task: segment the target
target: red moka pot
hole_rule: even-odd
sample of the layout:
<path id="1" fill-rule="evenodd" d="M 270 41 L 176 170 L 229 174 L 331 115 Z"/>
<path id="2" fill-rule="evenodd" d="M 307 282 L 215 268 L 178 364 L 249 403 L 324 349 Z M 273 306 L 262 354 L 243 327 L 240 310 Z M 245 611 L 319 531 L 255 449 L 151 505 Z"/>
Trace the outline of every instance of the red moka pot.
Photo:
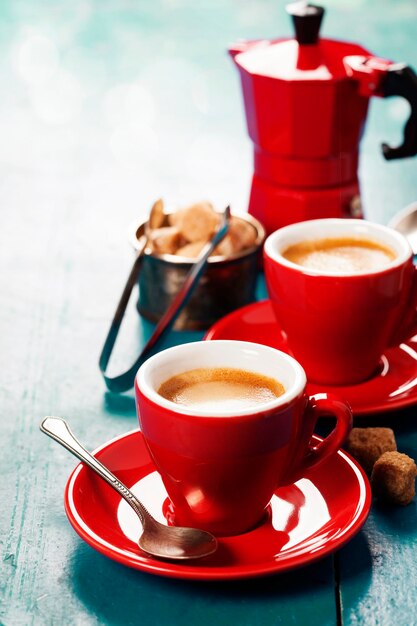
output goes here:
<path id="1" fill-rule="evenodd" d="M 321 7 L 298 2 L 286 8 L 293 18 L 296 34 L 295 39 L 243 41 L 232 46 L 229 51 L 240 73 L 249 135 L 254 143 L 254 172 L 248 211 L 263 223 L 268 233 L 288 224 L 314 218 L 361 216 L 358 179 L 358 153 L 370 96 L 404 96 L 411 103 L 411 115 L 405 127 L 403 144 L 395 148 L 382 144 L 385 159 L 410 157 L 417 154 L 417 77 L 413 70 L 405 65 L 374 57 L 363 47 L 352 43 L 319 38 L 319 31 L 324 11 Z"/>

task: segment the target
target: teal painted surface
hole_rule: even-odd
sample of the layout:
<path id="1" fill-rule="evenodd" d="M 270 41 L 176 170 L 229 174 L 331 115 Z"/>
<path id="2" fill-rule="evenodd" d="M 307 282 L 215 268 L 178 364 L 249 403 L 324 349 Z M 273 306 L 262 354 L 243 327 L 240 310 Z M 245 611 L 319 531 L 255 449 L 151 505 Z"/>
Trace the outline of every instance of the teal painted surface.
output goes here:
<path id="1" fill-rule="evenodd" d="M 79 545 L 77 551 L 71 582 L 75 594 L 84 604 L 84 614 L 88 619 L 87 623 L 129 624 L 156 624 L 163 626 L 186 624 L 215 624 L 227 626 L 231 623 L 247 626 L 262 626 L 266 624 L 284 625 L 301 622 L 306 615 L 312 615 L 309 624 L 331 626 L 334 622 L 334 613 L 329 605 L 332 574 L 331 560 L 327 559 L 319 564 L 291 574 L 264 580 L 226 584 L 196 584 L 160 579 L 128 570 L 95 554 L 89 548 Z M 91 566 L 95 567 L 95 577 L 91 580 Z M 110 597 L 110 591 L 117 597 Z"/>
<path id="2" fill-rule="evenodd" d="M 134 572 L 109 561 L 82 543 L 70 528 L 63 510 L 63 488 L 74 463 L 67 453 L 38 432 L 39 419 L 47 413 L 67 416 L 80 438 L 91 448 L 137 426 L 132 393 L 118 397 L 105 392 L 97 367 L 98 355 L 118 296 L 132 261 L 127 235 L 129 223 L 142 221 L 152 200 L 159 195 L 178 203 L 207 196 L 220 206 L 230 201 L 235 209 L 245 210 L 251 170 L 251 148 L 246 136 L 238 78 L 225 52 L 227 43 L 240 37 L 291 34 L 282 3 L 274 0 L 195 2 L 189 0 L 36 2 L 4 0 L 0 4 L 0 212 L 0 275 L 1 433 L 0 534 L 1 543 L 0 622 L 6 626 L 129 624 L 240 624 L 249 625 L 336 624 L 333 559 L 272 579 L 232 584 L 200 585 L 164 580 Z M 389 513 L 375 509 L 363 532 L 336 559 L 345 624 L 413 624 L 415 589 L 415 506 Z M 373 102 L 362 150 L 361 170 L 367 215 L 382 222 L 417 197 L 416 161 L 385 163 L 379 153 L 380 140 L 398 141 L 406 109 L 400 100 Z M 413 1 L 338 0 L 331 3 L 324 27 L 325 34 L 359 41 L 377 53 L 417 65 L 415 38 L 416 9 Z M 128 365 L 151 328 L 139 322 L 132 306 L 112 367 L 116 370 Z M 402 414 L 390 418 L 397 428 L 403 449 L 417 455 L 417 439 L 412 410 L 404 423 Z M 192 334 L 172 336 L 170 343 L 197 338 Z"/>
<path id="3" fill-rule="evenodd" d="M 340 552 L 339 559 L 344 624 L 351 625 L 364 624 L 371 626 L 409 626 L 417 624 L 417 608 L 415 600 L 417 592 L 416 550 L 417 546 L 417 503 L 413 501 L 408 507 L 391 507 L 374 504 L 371 514 L 362 533 Z M 373 418 L 379 425 L 392 427 L 396 435 L 398 449 L 416 459 L 417 447 L 416 409 L 412 408 L 385 418 Z"/>

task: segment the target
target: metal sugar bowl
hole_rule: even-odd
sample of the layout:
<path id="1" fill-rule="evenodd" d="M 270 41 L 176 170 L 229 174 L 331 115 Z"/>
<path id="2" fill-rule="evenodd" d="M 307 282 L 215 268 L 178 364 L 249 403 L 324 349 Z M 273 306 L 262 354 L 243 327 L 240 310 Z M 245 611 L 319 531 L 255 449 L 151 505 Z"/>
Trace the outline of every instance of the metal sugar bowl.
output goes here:
<path id="1" fill-rule="evenodd" d="M 218 319 L 234 310 L 255 300 L 256 282 L 261 248 L 265 237 L 265 230 L 260 222 L 248 214 L 234 216 L 249 223 L 256 232 L 256 239 L 253 246 L 229 257 L 221 256 L 211 256 L 206 269 L 188 303 L 177 320 L 174 329 L 179 330 L 206 330 Z M 181 286 L 193 263 L 192 259 L 172 254 L 157 254 L 147 249 L 143 256 L 138 278 L 139 292 L 137 307 L 139 314 L 153 323 L 157 323 L 168 308 Z M 132 231 L 131 242 L 136 251 L 140 249 L 145 233 L 145 222 Z"/>

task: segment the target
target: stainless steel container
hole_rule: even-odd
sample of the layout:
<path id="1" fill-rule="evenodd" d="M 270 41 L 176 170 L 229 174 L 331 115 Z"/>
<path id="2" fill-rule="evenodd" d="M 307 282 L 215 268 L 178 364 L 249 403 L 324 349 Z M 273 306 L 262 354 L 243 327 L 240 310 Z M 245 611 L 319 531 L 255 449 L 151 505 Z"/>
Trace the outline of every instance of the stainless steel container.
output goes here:
<path id="1" fill-rule="evenodd" d="M 174 328 L 178 330 L 206 330 L 216 321 L 228 313 L 255 300 L 256 279 L 259 266 L 260 251 L 265 237 L 265 230 L 259 221 L 247 214 L 235 216 L 248 222 L 256 230 L 257 236 L 254 246 L 231 257 L 215 256 L 210 258 L 205 271 L 187 305 L 179 316 Z M 139 296 L 137 308 L 141 316 L 154 323 L 158 322 L 174 298 L 192 265 L 193 261 L 188 258 L 167 254 L 158 255 L 147 251 L 143 258 L 138 280 L 139 286 Z M 133 245 L 137 250 L 144 233 L 145 223 L 134 230 L 132 238 Z"/>

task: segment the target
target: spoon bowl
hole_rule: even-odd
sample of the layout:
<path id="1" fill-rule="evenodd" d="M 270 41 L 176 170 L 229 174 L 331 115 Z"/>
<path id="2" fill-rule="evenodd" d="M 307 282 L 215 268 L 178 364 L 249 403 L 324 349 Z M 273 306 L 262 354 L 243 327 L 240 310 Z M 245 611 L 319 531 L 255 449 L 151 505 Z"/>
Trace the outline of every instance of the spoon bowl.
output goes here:
<path id="1" fill-rule="evenodd" d="M 390 221 L 388 225 L 402 234 L 407 238 L 415 256 L 417 253 L 417 202 L 414 202 L 397 213 Z"/>
<path id="2" fill-rule="evenodd" d="M 141 549 L 148 553 L 159 558 L 180 560 L 195 559 L 206 556 L 215 552 L 217 548 L 217 541 L 215 537 L 205 531 L 190 528 L 178 527 L 169 527 L 157 522 L 154 528 L 148 526 L 139 539 L 138 544 Z"/>
<path id="3" fill-rule="evenodd" d="M 153 518 L 146 508 L 128 488 L 107 468 L 84 448 L 75 437 L 64 419 L 57 417 L 48 416 L 43 419 L 40 425 L 40 430 L 59 443 L 80 460 L 94 471 L 123 497 L 136 513 L 141 521 L 143 530 L 138 542 L 139 547 L 147 553 L 157 558 L 173 560 L 185 560 L 201 558 L 214 553 L 217 548 L 217 540 L 212 534 L 202 530 L 190 528 L 165 526 Z"/>

